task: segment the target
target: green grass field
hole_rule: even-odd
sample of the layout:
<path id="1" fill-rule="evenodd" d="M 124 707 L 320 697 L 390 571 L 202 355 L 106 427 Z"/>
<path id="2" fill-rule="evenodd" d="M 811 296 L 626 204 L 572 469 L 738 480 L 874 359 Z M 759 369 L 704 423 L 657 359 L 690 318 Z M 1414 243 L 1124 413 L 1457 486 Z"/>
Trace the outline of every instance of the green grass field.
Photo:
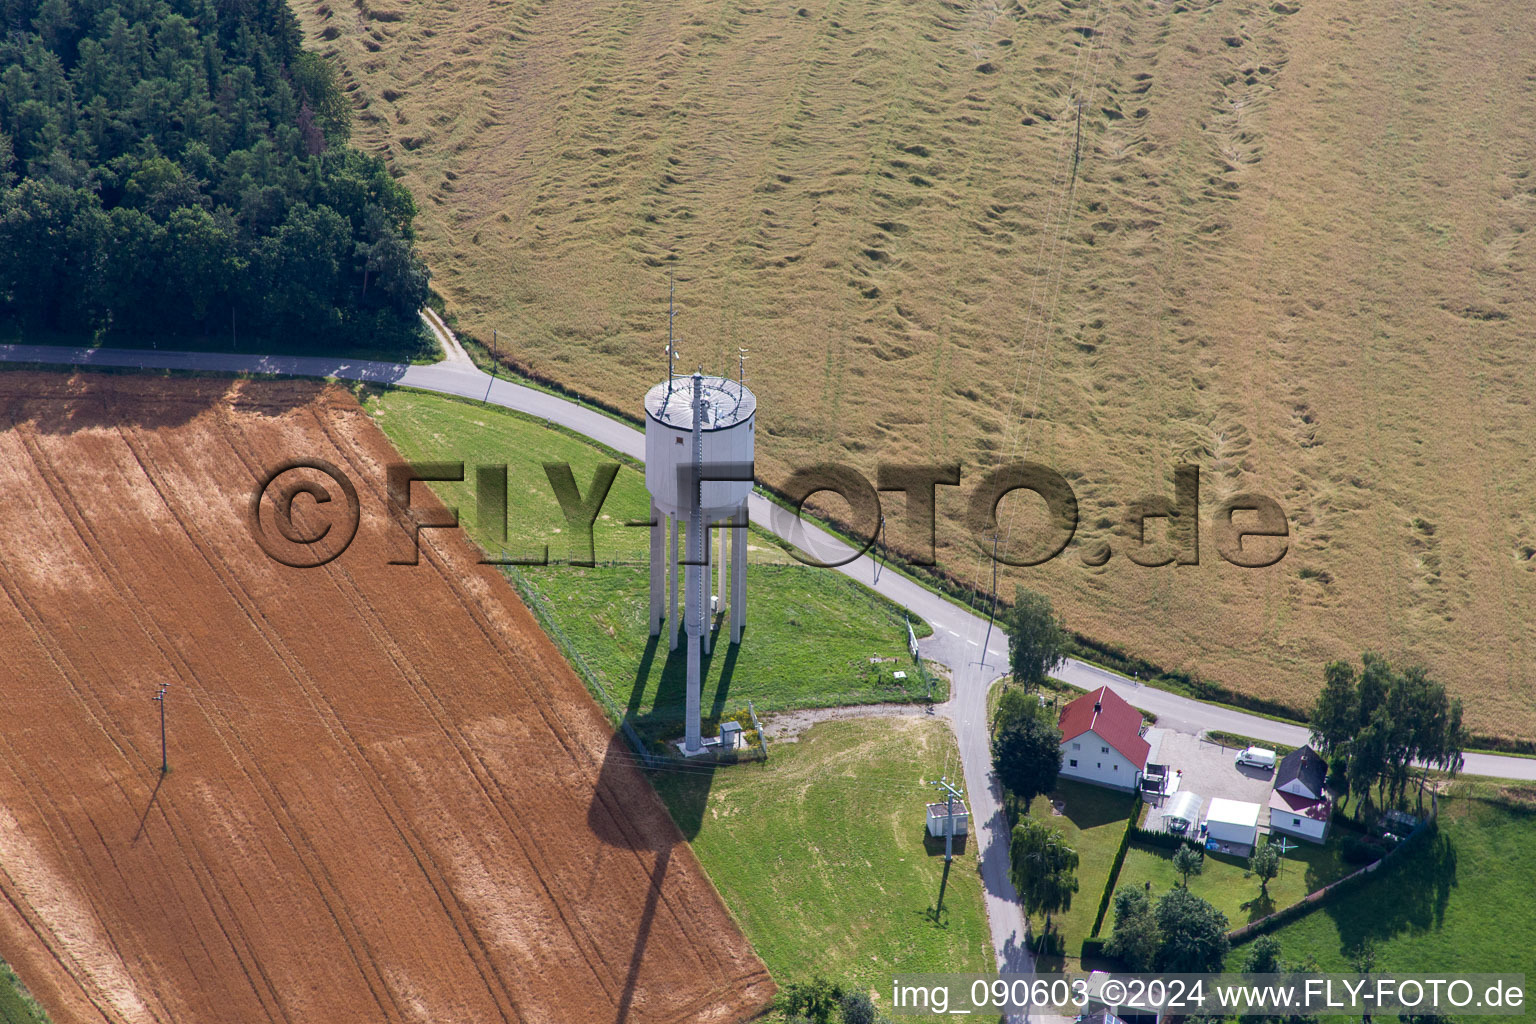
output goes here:
<path id="1" fill-rule="evenodd" d="M 703 656 L 703 708 L 706 721 L 744 708 L 750 698 L 759 712 L 916 699 L 924 694 L 906 647 L 902 614 L 882 599 L 833 573 L 808 567 L 767 565 L 751 569 L 747 627 L 741 645 L 730 646 L 728 624 L 719 621 L 711 654 Z M 648 573 L 640 567 L 526 570 L 521 577 L 537 590 L 600 683 L 622 701 L 644 735 L 668 735 L 680 728 L 685 694 L 686 653 L 683 645 L 669 652 L 665 633 L 653 639 L 646 630 Z M 934 679 L 936 699 L 945 699 L 947 683 Z M 910 673 L 904 685 L 892 678 L 897 669 Z M 874 666 L 868 658 L 891 659 Z"/>
<path id="2" fill-rule="evenodd" d="M 1521 972 L 1536 976 L 1536 917 L 1531 906 L 1536 894 L 1536 806 L 1518 807 L 1469 795 L 1441 798 L 1439 834 L 1381 870 L 1371 884 L 1273 932 L 1289 960 L 1315 956 L 1324 971 L 1348 968 L 1352 951 L 1368 938 L 1376 944 L 1380 971 Z"/>
<path id="3" fill-rule="evenodd" d="M 9 965 L 0 960 L 0 1024 L 51 1024 L 48 1016 L 26 991 L 19 979 Z"/>
<path id="4" fill-rule="evenodd" d="M 723 768 L 712 774 L 659 773 L 656 784 L 720 893 L 780 985 L 820 976 L 872 991 L 878 1002 L 893 973 L 987 971 L 993 963 L 973 843 L 957 854 L 948 881 L 943 914 L 936 922 L 933 913 L 943 870 L 942 844 L 925 844 L 925 806 L 933 791 L 923 781 L 958 771 L 958 752 L 945 725 L 922 717 L 832 721 L 814 725 L 794 742 L 773 745 L 769 762 Z"/>
<path id="5" fill-rule="evenodd" d="M 597 465 L 618 458 L 575 435 L 500 408 L 404 390 L 366 392 L 365 407 L 403 454 L 414 461 L 464 461 L 466 481 L 433 484 L 443 503 L 459 509 L 460 522 L 486 551 L 525 555 L 547 548 L 551 565 L 519 567 L 516 574 L 593 677 L 645 734 L 655 739 L 680 733 L 686 664 L 682 650 L 668 651 L 665 632 L 653 641 L 648 632 L 647 530 L 622 525 L 649 514 L 642 472 L 626 465 L 618 472 L 593 532 L 594 568 L 572 567 L 568 527 L 542 467 L 545 462 L 567 462 L 584 495 Z M 720 642 L 718 620 L 714 646 L 704 661 L 703 703 L 706 719 L 743 710 L 749 698 L 760 711 L 920 699 L 926 695 L 906 649 L 906 618 L 898 607 L 836 572 L 802 566 L 755 529 L 749 541 L 748 624 L 739 647 Z M 506 463 L 508 480 L 508 538 L 503 542 L 491 524 L 478 522 L 474 465 Z M 947 697 L 947 682 L 937 676 L 932 683 L 936 700 Z M 925 622 L 913 620 L 920 636 L 931 631 Z M 904 686 L 893 678 L 897 669 L 909 673 Z"/>
<path id="6" fill-rule="evenodd" d="M 1284 854 L 1280 874 L 1269 882 L 1267 900 L 1260 897 L 1258 879 L 1249 872 L 1246 859 L 1207 853 L 1201 875 L 1190 876 L 1188 889 L 1226 915 L 1231 926 L 1236 927 L 1298 901 L 1308 894 L 1351 872 L 1355 868 L 1340 861 L 1336 842 L 1324 846 L 1303 843 Z M 1172 864 L 1173 851 L 1131 843 L 1116 886 L 1142 886 L 1150 882 L 1154 898 L 1164 895 L 1179 882 Z M 1106 916 L 1105 934 L 1111 929 L 1113 916 Z"/>
<path id="7" fill-rule="evenodd" d="M 1037 797 L 1031 806 L 1030 814 L 1061 829 L 1066 839 L 1078 853 L 1080 861 L 1077 873 L 1079 888 L 1068 911 L 1052 918 L 1052 927 L 1064 937 L 1066 968 L 1076 970 L 1082 941 L 1090 935 L 1102 891 L 1133 806 L 1132 795 L 1063 779 L 1052 794 Z M 1041 958 L 1042 970 L 1063 967 L 1059 958 Z M 1044 917 L 1032 918 L 1032 934 L 1043 933 Z M 1053 804 L 1062 806 L 1062 814 L 1054 813 Z"/>

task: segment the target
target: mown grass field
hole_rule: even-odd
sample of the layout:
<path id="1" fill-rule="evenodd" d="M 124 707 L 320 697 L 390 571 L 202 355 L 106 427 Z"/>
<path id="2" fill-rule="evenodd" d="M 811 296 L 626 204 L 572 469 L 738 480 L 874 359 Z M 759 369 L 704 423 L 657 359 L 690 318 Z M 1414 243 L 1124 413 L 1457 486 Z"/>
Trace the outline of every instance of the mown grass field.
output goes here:
<path id="1" fill-rule="evenodd" d="M 684 364 L 733 369 L 741 345 L 760 401 L 759 470 L 772 483 L 800 462 L 961 459 L 969 482 L 1002 459 L 1030 457 L 1056 466 L 1076 488 L 1083 522 L 1072 547 L 1047 567 L 1005 573 L 1049 593 L 1074 627 L 1163 663 L 1300 706 L 1309 702 L 1326 661 L 1377 648 L 1395 660 L 1421 660 L 1469 700 L 1472 728 L 1505 736 L 1536 733 L 1536 521 L 1529 333 L 1536 302 L 1531 260 L 1536 136 L 1510 128 L 1536 122 L 1536 7 L 1490 1 L 1332 4 L 1311 0 L 964 2 L 630 3 L 617 0 L 305 0 L 295 5 L 310 40 L 339 61 L 358 112 L 357 143 L 383 155 L 417 196 L 423 249 L 452 313 L 520 364 L 627 409 L 661 373 L 668 274 L 676 275 Z M 1200 464 L 1204 509 L 1238 490 L 1270 494 L 1289 514 L 1290 553 L 1273 569 L 1243 570 L 1219 560 L 1207 519 L 1200 567 L 1148 569 L 1128 563 L 1119 523 L 1127 503 L 1145 492 L 1170 494 L 1174 464 Z M 987 566 L 960 529 L 963 495 L 940 488 L 942 567 L 984 584 Z M 1029 504 L 1004 502 L 1005 542 L 1020 550 L 1037 522 Z M 1076 557 L 1099 540 L 1120 552 L 1099 569 Z"/>
<path id="2" fill-rule="evenodd" d="M 26 992 L 24 987 L 9 965 L 0 961 L 0 1024 L 49 1024 L 50 1019 L 38 1004 Z"/>
<path id="3" fill-rule="evenodd" d="M 1258 878 L 1250 873 L 1246 859 L 1207 852 L 1201 874 L 1188 878 L 1189 891 L 1223 912 L 1233 928 L 1265 916 L 1350 873 L 1356 867 L 1342 863 L 1336 842 L 1322 846 L 1302 842 L 1284 854 L 1280 873 L 1268 883 L 1268 898 L 1261 897 Z M 1129 848 L 1116 887 L 1140 887 L 1150 883 L 1154 900 L 1181 882 L 1172 864 L 1173 851 L 1132 842 Z M 1106 936 L 1113 928 L 1112 908 L 1102 929 Z"/>
<path id="4" fill-rule="evenodd" d="M 547 549 L 551 564 L 514 570 L 582 661 L 644 735 L 654 737 L 680 734 L 685 690 L 686 650 L 668 651 L 666 632 L 653 641 L 648 632 L 648 531 L 622 525 L 649 515 L 642 473 L 627 466 L 619 471 L 593 532 L 594 568 L 572 567 L 568 527 L 541 465 L 563 460 L 585 495 L 596 464 L 616 460 L 585 440 L 506 410 L 411 391 L 381 391 L 365 395 L 367 409 L 401 452 L 412 461 L 465 461 L 465 481 L 432 484 L 443 503 L 459 509 L 459 521 L 485 550 L 527 556 Z M 759 711 L 918 699 L 926 695 L 907 651 L 906 619 L 900 609 L 836 572 L 800 565 L 754 530 L 749 547 L 747 625 L 741 645 L 730 646 L 728 624 L 718 616 L 713 648 L 704 658 L 703 711 L 708 721 L 745 709 L 750 698 Z M 494 525 L 478 522 L 474 466 L 506 463 L 508 484 L 508 538 L 502 543 Z M 945 700 L 948 682 L 934 678 L 933 696 Z M 893 679 L 897 669 L 909 673 L 904 685 Z M 920 636 L 930 631 L 925 622 L 914 620 Z"/>
<path id="5" fill-rule="evenodd" d="M 988 971 L 993 963 L 973 843 L 956 855 L 949 877 L 942 916 L 933 917 L 943 869 L 942 845 L 925 848 L 925 806 L 933 791 L 924 781 L 957 771 L 958 751 L 944 724 L 922 718 L 825 721 L 800 734 L 796 742 L 774 744 L 769 762 L 723 769 L 712 774 L 661 773 L 657 786 L 750 941 L 780 986 L 817 976 L 867 990 L 887 1007 L 892 973 Z"/>
<path id="6" fill-rule="evenodd" d="M 832 572 L 797 566 L 764 566 L 750 570 L 749 623 L 740 646 L 729 645 L 729 624 L 720 616 L 711 653 L 701 656 L 703 713 L 706 721 L 746 708 L 750 699 L 759 712 L 918 699 L 925 695 L 907 649 L 902 612 Z M 648 571 L 640 567 L 524 571 L 523 578 L 542 595 L 591 670 L 623 702 L 643 734 L 667 733 L 681 727 L 686 686 L 686 649 L 668 650 L 666 634 L 652 639 L 646 630 Z M 934 678 L 934 697 L 947 698 L 947 681 Z M 897 669 L 909 673 L 903 684 L 892 677 Z"/>
<path id="7" fill-rule="evenodd" d="M 1536 920 L 1530 909 L 1536 871 L 1536 804 L 1528 785 L 1520 792 L 1521 806 L 1467 795 L 1441 798 L 1439 835 L 1383 869 L 1371 884 L 1273 932 L 1290 960 L 1315 956 L 1323 970 L 1348 969 L 1352 953 L 1367 939 L 1375 943 L 1381 971 L 1502 972 L 1536 973 Z"/>

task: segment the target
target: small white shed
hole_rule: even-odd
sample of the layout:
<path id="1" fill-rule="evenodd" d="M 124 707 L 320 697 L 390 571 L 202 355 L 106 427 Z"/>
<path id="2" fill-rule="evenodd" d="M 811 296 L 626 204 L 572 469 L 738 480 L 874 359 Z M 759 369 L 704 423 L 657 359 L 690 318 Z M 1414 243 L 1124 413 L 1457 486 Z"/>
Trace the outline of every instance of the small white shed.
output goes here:
<path id="1" fill-rule="evenodd" d="M 1257 842 L 1257 826 L 1260 809 L 1259 804 L 1213 797 L 1206 814 L 1207 838 L 1223 843 L 1255 847 Z"/>
<path id="2" fill-rule="evenodd" d="M 930 836 L 943 838 L 946 834 L 946 819 L 949 814 L 948 801 L 927 804 L 927 826 Z M 955 836 L 965 836 L 968 830 L 968 813 L 963 800 L 953 800 L 953 830 L 951 834 Z"/>

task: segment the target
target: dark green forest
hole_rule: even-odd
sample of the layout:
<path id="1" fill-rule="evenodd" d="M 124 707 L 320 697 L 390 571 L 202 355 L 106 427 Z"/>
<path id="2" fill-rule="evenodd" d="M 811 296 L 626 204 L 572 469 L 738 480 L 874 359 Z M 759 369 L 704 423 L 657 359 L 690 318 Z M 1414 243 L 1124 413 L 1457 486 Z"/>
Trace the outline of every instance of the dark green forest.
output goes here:
<path id="1" fill-rule="evenodd" d="M 0 0 L 0 298 L 0 319 L 24 336 L 49 333 L 115 340 L 149 335 L 216 340 L 219 347 L 269 340 L 290 351 L 353 348 L 413 350 L 422 338 L 416 311 L 426 300 L 428 273 L 413 248 L 414 201 L 379 160 L 348 145 L 352 113 L 330 63 L 303 48 L 297 22 L 282 0 Z"/>

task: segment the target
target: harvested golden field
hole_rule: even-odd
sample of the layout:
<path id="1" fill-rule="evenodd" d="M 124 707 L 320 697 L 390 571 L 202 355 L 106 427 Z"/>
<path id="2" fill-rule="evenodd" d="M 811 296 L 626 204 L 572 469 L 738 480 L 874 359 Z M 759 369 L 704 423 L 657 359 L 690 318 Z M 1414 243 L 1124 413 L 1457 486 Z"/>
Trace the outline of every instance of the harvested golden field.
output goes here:
<path id="1" fill-rule="evenodd" d="M 774 987 L 662 804 L 575 675 L 505 582 L 459 532 L 424 531 L 419 565 L 389 565 L 399 530 L 385 511 L 384 467 L 400 458 L 347 392 L 314 384 L 8 373 L 0 376 L 0 511 L 9 533 L 0 561 L 0 639 L 7 654 L 0 694 L 9 713 L 0 748 L 0 951 L 57 1022 L 447 1022 L 729 1024 L 757 1014 Z M 290 569 L 267 558 L 251 535 L 247 511 L 257 480 L 291 458 L 327 459 L 356 483 L 362 520 L 352 547 L 322 568 Z M 164 685 L 170 773 L 163 774 L 155 692 Z M 300 536 L 315 536 L 318 504 L 295 502 Z"/>
<path id="2" fill-rule="evenodd" d="M 1067 474 L 1083 507 L 1077 542 L 1052 564 L 1007 575 L 1051 593 L 1073 627 L 1172 666 L 1292 704 L 1309 701 L 1325 661 L 1371 648 L 1424 663 L 1467 698 L 1472 727 L 1501 735 L 1536 735 L 1536 526 L 1530 331 L 1536 303 L 1527 233 L 1536 199 L 1536 7 L 1487 1 L 1411 4 L 1177 0 L 668 2 L 622 0 L 302 0 L 305 29 L 341 61 L 359 107 L 358 142 L 384 154 L 419 198 L 424 247 L 439 289 L 472 334 L 499 337 L 516 362 L 628 408 L 660 374 L 668 273 L 677 275 L 683 364 L 732 369 L 741 345 L 760 401 L 762 477 L 773 483 L 803 460 L 961 459 L 970 478 L 1006 458 L 1038 458 Z M 1218 560 L 1207 529 L 1200 566 L 1145 568 L 1129 563 L 1118 530 L 1125 503 L 1150 490 L 1170 495 L 1178 461 L 1202 466 L 1204 508 L 1239 490 L 1270 494 L 1289 512 L 1290 554 L 1273 569 L 1243 570 Z M 940 560 L 950 570 L 980 582 L 987 566 L 961 530 L 962 494 L 941 490 Z M 1123 552 L 1096 569 L 1081 563 L 1080 547 L 1104 539 Z M 1031 515 L 1021 497 L 1003 506 L 1021 535 Z"/>

